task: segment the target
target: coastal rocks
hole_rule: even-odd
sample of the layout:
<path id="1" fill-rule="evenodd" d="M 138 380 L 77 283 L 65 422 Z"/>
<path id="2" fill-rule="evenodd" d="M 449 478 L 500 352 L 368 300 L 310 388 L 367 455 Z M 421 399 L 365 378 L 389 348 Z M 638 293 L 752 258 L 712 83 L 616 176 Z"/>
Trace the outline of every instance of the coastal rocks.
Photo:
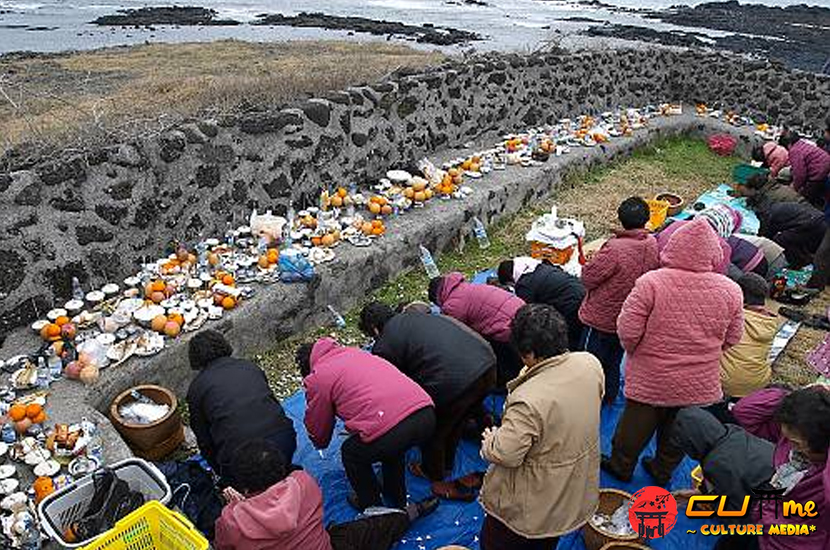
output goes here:
<path id="1" fill-rule="evenodd" d="M 137 9 L 128 9 L 118 10 L 117 14 L 101 16 L 90 23 L 101 26 L 139 26 L 162 25 L 199 26 L 227 26 L 240 25 L 239 21 L 216 18 L 217 14 L 215 10 L 199 7 L 170 6 L 172 7 L 145 7 Z"/>
<path id="2" fill-rule="evenodd" d="M 287 16 L 280 14 L 267 14 L 261 15 L 255 24 L 260 25 L 285 26 L 308 28 L 309 27 L 333 30 L 341 30 L 385 36 L 410 37 L 418 42 L 444 46 L 448 45 L 461 44 L 482 39 L 477 33 L 450 28 L 438 27 L 429 24 L 425 24 L 421 26 L 409 25 L 399 22 L 381 21 L 360 17 L 349 17 L 329 15 L 321 13 L 312 13 L 302 12 L 295 16 Z"/>
<path id="3" fill-rule="evenodd" d="M 166 162 L 171 162 L 179 158 L 184 150 L 187 144 L 186 136 L 183 132 L 176 130 L 167 133 L 161 136 L 159 140 L 160 147 L 159 156 Z"/>

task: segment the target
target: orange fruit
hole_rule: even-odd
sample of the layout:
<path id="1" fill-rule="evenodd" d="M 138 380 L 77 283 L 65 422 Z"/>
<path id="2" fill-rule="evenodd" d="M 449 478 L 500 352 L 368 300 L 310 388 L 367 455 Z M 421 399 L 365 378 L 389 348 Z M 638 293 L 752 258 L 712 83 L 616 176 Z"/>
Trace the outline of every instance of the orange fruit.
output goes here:
<path id="1" fill-rule="evenodd" d="M 31 418 L 32 422 L 36 424 L 41 424 L 47 421 L 48 417 L 45 411 L 41 410 L 40 413 L 35 416 L 36 417 Z"/>
<path id="2" fill-rule="evenodd" d="M 176 322 L 179 326 L 183 326 L 184 322 L 184 318 L 182 314 L 178 313 L 173 313 L 168 316 L 168 321 Z"/>
<path id="3" fill-rule="evenodd" d="M 42 328 L 40 332 L 42 339 L 48 341 L 52 341 L 56 340 L 60 338 L 61 331 L 61 327 L 54 323 L 49 323 Z"/>
<path id="4" fill-rule="evenodd" d="M 470 170 L 472 163 L 473 162 L 469 159 L 466 159 L 461 165 L 461 169 L 464 170 Z"/>
<path id="5" fill-rule="evenodd" d="M 368 205 L 368 209 L 372 214 L 376 215 L 380 214 L 382 209 L 381 205 L 376 202 L 370 202 Z"/>
<path id="6" fill-rule="evenodd" d="M 58 316 L 54 323 L 58 325 L 58 326 L 62 326 L 70 322 L 70 318 L 66 316 Z"/>
<path id="7" fill-rule="evenodd" d="M 380 220 L 373 220 L 371 223 L 372 227 L 375 228 L 379 227 L 383 227 L 383 222 Z"/>
<path id="8" fill-rule="evenodd" d="M 414 198 L 415 202 L 424 202 L 426 199 L 426 195 L 424 191 L 419 191 L 414 194 Z"/>
<path id="9" fill-rule="evenodd" d="M 258 259 L 258 266 L 263 269 L 267 269 L 270 265 L 269 259 L 267 255 L 260 255 Z"/>
<path id="10" fill-rule="evenodd" d="M 335 195 L 330 198 L 330 204 L 332 207 L 339 208 L 343 206 L 343 200 L 339 195 Z"/>
<path id="11" fill-rule="evenodd" d="M 369 222 L 364 222 L 361 227 L 362 232 L 366 235 L 371 235 L 372 233 L 373 227 L 371 223 Z"/>
<path id="12" fill-rule="evenodd" d="M 433 190 L 428 188 L 423 191 L 426 199 L 428 200 L 432 198 L 433 196 Z"/>
<path id="13" fill-rule="evenodd" d="M 384 232 L 384 228 L 382 227 L 374 227 L 372 230 L 372 234 L 378 236 L 383 234 Z"/>
<path id="14" fill-rule="evenodd" d="M 389 205 L 388 204 L 381 207 L 381 213 L 386 216 L 391 215 L 393 212 L 393 208 Z"/>
<path id="15" fill-rule="evenodd" d="M 174 338 L 180 334 L 181 330 L 181 325 L 176 322 L 171 320 L 166 323 L 163 328 L 164 334 L 169 337 Z"/>
<path id="16" fill-rule="evenodd" d="M 422 181 L 416 181 L 412 186 L 413 191 L 416 192 L 422 191 L 426 188 L 426 184 Z"/>
<path id="17" fill-rule="evenodd" d="M 413 198 L 415 191 L 412 187 L 408 187 L 404 189 L 403 193 L 406 198 L 411 199 Z"/>
<path id="18" fill-rule="evenodd" d="M 8 415 L 12 421 L 17 422 L 22 420 L 27 417 L 27 407 L 23 405 L 19 404 L 13 404 L 9 410 Z"/>
<path id="19" fill-rule="evenodd" d="M 166 289 L 166 285 L 163 281 L 159 280 L 158 280 L 151 282 L 151 290 L 154 292 L 162 292 Z"/>
<path id="20" fill-rule="evenodd" d="M 165 326 L 169 319 L 164 315 L 158 315 L 152 319 L 151 324 L 151 329 L 156 332 L 160 333 L 164 331 Z"/>
<path id="21" fill-rule="evenodd" d="M 33 419 L 42 413 L 43 413 L 43 408 L 40 404 L 32 403 L 26 406 L 26 417 Z"/>
<path id="22" fill-rule="evenodd" d="M 457 168 L 453 167 L 448 170 L 448 175 L 453 178 L 454 178 L 459 175 L 460 175 L 460 171 Z"/>
<path id="23" fill-rule="evenodd" d="M 321 246 L 322 242 L 322 238 L 319 236 L 312 236 L 311 240 L 311 244 L 316 247 Z"/>
<path id="24" fill-rule="evenodd" d="M 328 247 L 334 244 L 335 240 L 332 234 L 327 234 L 322 237 L 321 242 L 322 245 Z"/>
<path id="25" fill-rule="evenodd" d="M 227 274 L 222 277 L 222 283 L 228 286 L 232 286 L 235 284 L 235 280 L 233 276 L 229 274 Z"/>
<path id="26" fill-rule="evenodd" d="M 341 197 L 339 198 L 344 198 L 348 195 L 348 191 L 344 188 L 343 187 L 339 187 L 336 192 L 337 196 Z"/>
<path id="27" fill-rule="evenodd" d="M 158 292 L 154 291 L 150 296 L 150 300 L 155 303 L 158 304 L 165 300 L 166 297 L 164 292 Z"/>
<path id="28" fill-rule="evenodd" d="M 236 305 L 236 301 L 233 297 L 229 296 L 227 296 L 222 299 L 221 305 L 225 310 L 229 310 L 233 309 Z"/>
<path id="29" fill-rule="evenodd" d="M 275 248 L 274 248 L 267 250 L 267 259 L 269 263 L 273 264 L 278 262 L 279 260 L 279 250 Z"/>

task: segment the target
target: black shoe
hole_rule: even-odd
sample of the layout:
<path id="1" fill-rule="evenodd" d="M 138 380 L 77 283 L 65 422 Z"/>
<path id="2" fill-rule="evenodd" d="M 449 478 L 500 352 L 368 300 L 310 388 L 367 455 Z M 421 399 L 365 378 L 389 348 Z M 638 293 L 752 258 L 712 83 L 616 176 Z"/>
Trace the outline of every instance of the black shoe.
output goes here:
<path id="1" fill-rule="evenodd" d="M 432 496 L 422 500 L 415 503 L 418 513 L 418 518 L 422 518 L 427 516 L 431 514 L 436 510 L 440 503 L 440 499 L 436 497 Z"/>
<path id="2" fill-rule="evenodd" d="M 601 460 L 601 469 L 605 471 L 613 477 L 620 481 L 625 482 L 630 482 L 632 477 L 631 475 L 624 475 L 622 474 L 612 467 L 611 457 L 606 455 L 602 455 Z"/>
<path id="3" fill-rule="evenodd" d="M 670 483 L 671 479 L 661 476 L 657 475 L 654 463 L 655 459 L 646 459 L 642 460 L 643 467 L 647 474 L 651 476 L 655 481 L 658 486 L 665 487 Z"/>
<path id="4" fill-rule="evenodd" d="M 349 505 L 360 512 L 364 512 L 364 508 L 360 506 L 358 497 L 356 493 L 350 493 L 347 497 L 347 501 Z"/>

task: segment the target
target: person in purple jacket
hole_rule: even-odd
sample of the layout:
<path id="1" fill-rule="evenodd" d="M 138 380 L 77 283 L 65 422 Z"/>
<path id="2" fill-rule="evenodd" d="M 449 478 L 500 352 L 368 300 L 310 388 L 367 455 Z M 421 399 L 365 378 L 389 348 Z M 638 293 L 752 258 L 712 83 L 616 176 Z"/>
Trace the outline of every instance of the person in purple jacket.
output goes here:
<path id="1" fill-rule="evenodd" d="M 773 463 L 775 471 L 770 483 L 773 487 L 785 490 L 783 498 L 785 502 L 793 501 L 804 505 L 811 500 L 816 505 L 817 516 L 804 518 L 794 515 L 784 519 L 781 506 L 769 501 L 762 503 L 760 522 L 765 526 L 782 524 L 815 525 L 817 529 L 806 536 L 788 537 L 769 535 L 766 528 L 760 542 L 760 550 L 825 550 L 830 547 L 830 507 L 826 496 L 830 493 L 830 465 L 828 461 L 828 448 L 830 444 L 830 388 L 816 385 L 792 392 L 778 388 L 763 389 L 741 399 L 732 410 L 735 419 L 749 432 L 775 444 Z"/>
<path id="2" fill-rule="evenodd" d="M 335 417 L 342 418 L 349 436 L 341 446 L 341 457 L 346 474 L 355 493 L 349 497 L 349 503 L 359 510 L 382 505 L 381 489 L 373 468 L 374 463 L 382 463 L 383 494 L 389 506 L 402 509 L 407 505 L 405 478 L 405 453 L 411 447 L 420 445 L 432 437 L 436 423 L 433 401 L 423 389 L 387 361 L 357 348 L 341 346 L 332 338 L 322 338 L 313 345 L 305 344 L 297 351 L 297 361 L 306 393 L 305 425 L 310 439 L 317 449 L 329 447 L 335 425 Z"/>
<path id="3" fill-rule="evenodd" d="M 825 183 L 830 173 L 830 154 L 815 144 L 801 137 L 797 132 L 790 130 L 780 138 L 779 144 L 788 148 L 792 177 L 792 187 L 819 209 L 824 207 L 826 196 Z"/>

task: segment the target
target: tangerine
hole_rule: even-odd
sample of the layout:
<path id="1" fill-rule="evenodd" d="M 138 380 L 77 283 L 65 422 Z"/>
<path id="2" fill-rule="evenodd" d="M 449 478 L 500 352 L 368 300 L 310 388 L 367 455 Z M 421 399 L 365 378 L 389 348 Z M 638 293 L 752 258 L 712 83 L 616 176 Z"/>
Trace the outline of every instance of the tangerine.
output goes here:
<path id="1" fill-rule="evenodd" d="M 11 406 L 8 412 L 9 417 L 12 421 L 17 422 L 27 417 L 27 407 L 21 404 L 15 404 Z"/>
<path id="2" fill-rule="evenodd" d="M 385 231 L 383 227 L 374 227 L 372 230 L 372 234 L 378 236 L 382 235 L 384 232 Z"/>
<path id="3" fill-rule="evenodd" d="M 32 403 L 26 406 L 26 417 L 33 419 L 43 412 L 43 408 L 40 404 L 36 403 Z"/>
<path id="4" fill-rule="evenodd" d="M 236 301 L 233 297 L 229 296 L 227 296 L 222 299 L 221 305 L 225 310 L 229 310 L 233 309 L 236 305 Z"/>
<path id="5" fill-rule="evenodd" d="M 312 236 L 311 240 L 311 244 L 316 247 L 320 246 L 322 243 L 322 238 L 319 236 Z"/>
<path id="6" fill-rule="evenodd" d="M 327 234 L 322 237 L 321 242 L 322 245 L 328 247 L 333 245 L 335 241 L 334 236 L 331 234 Z"/>
<path id="7" fill-rule="evenodd" d="M 58 316 L 54 323 L 58 325 L 58 326 L 62 326 L 70 322 L 70 318 L 67 316 Z"/>
<path id="8" fill-rule="evenodd" d="M 406 187 L 403 192 L 404 196 L 408 199 L 412 199 L 414 196 L 415 191 L 413 187 Z"/>
<path id="9" fill-rule="evenodd" d="M 160 292 L 154 291 L 150 296 L 150 300 L 155 303 L 158 304 L 165 300 L 166 297 L 164 292 Z"/>
<path id="10" fill-rule="evenodd" d="M 54 323 L 49 323 L 42 328 L 40 332 L 42 339 L 48 341 L 52 341 L 56 340 L 60 338 L 61 331 L 61 327 Z"/>
<path id="11" fill-rule="evenodd" d="M 330 204 L 332 207 L 339 208 L 343 206 L 343 198 L 338 195 L 337 195 L 330 197 Z"/>
<path id="12" fill-rule="evenodd" d="M 389 204 L 382 206 L 381 210 L 381 214 L 387 216 L 392 214 L 393 213 L 393 209 Z"/>
<path id="13" fill-rule="evenodd" d="M 428 188 L 424 190 L 424 192 L 425 198 L 428 200 L 432 198 L 433 196 L 433 190 Z"/>
<path id="14" fill-rule="evenodd" d="M 228 286 L 234 286 L 235 284 L 235 280 L 233 276 L 229 274 L 227 274 L 222 277 L 222 283 Z"/>
<path id="15" fill-rule="evenodd" d="M 278 262 L 279 260 L 279 250 L 275 248 L 274 248 L 267 250 L 267 259 L 269 263 L 273 264 Z"/>
<path id="16" fill-rule="evenodd" d="M 181 330 L 181 325 L 173 320 L 166 322 L 163 328 L 163 331 L 165 335 L 171 338 L 174 338 L 180 334 Z"/>
<path id="17" fill-rule="evenodd" d="M 183 315 L 180 313 L 173 313 L 168 316 L 168 320 L 176 323 L 181 326 L 183 326 L 185 321 Z"/>
<path id="18" fill-rule="evenodd" d="M 341 187 L 340 186 L 337 190 L 337 195 L 341 198 L 346 198 L 348 194 L 348 192 L 345 188 Z"/>
<path id="19" fill-rule="evenodd" d="M 151 329 L 156 332 L 160 333 L 164 331 L 165 326 L 169 319 L 164 315 L 158 315 L 152 319 L 151 324 Z"/>
<path id="20" fill-rule="evenodd" d="M 162 281 L 160 280 L 156 280 L 151 283 L 151 290 L 154 292 L 164 292 L 166 288 L 166 284 Z"/>
<path id="21" fill-rule="evenodd" d="M 414 201 L 417 202 L 424 202 L 426 199 L 426 195 L 424 191 L 419 191 L 414 194 Z"/>
<path id="22" fill-rule="evenodd" d="M 376 202 L 370 202 L 368 205 L 368 209 L 372 214 L 376 215 L 380 214 L 382 209 L 381 205 Z"/>
<path id="23" fill-rule="evenodd" d="M 37 415 L 35 417 L 31 418 L 32 422 L 36 424 L 41 424 L 47 421 L 48 417 L 45 411 L 41 410 L 41 412 Z"/>
<path id="24" fill-rule="evenodd" d="M 372 233 L 373 227 L 371 223 L 369 222 L 364 222 L 361 227 L 362 232 L 366 235 L 371 235 Z"/>
<path id="25" fill-rule="evenodd" d="M 267 269 L 270 265 L 269 259 L 267 255 L 261 255 L 258 259 L 258 266 L 263 269 Z"/>

